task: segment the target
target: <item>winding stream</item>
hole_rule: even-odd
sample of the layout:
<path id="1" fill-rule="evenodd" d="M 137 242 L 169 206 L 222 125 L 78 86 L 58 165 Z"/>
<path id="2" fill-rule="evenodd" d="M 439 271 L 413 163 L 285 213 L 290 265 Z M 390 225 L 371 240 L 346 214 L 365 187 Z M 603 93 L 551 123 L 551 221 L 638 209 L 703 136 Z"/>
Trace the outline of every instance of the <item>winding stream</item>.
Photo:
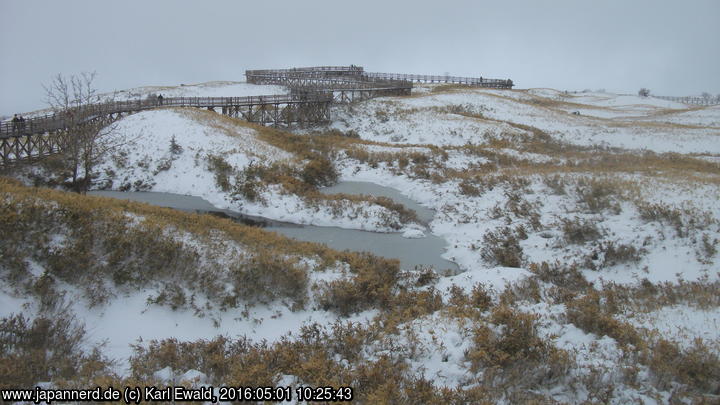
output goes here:
<path id="1" fill-rule="evenodd" d="M 381 233 L 322 226 L 300 225 L 271 220 L 263 217 L 245 215 L 231 210 L 219 209 L 200 197 L 156 192 L 138 192 L 94 191 L 87 194 L 131 200 L 185 211 L 220 215 L 248 225 L 260 226 L 266 229 L 298 240 L 322 243 L 337 250 L 365 251 L 382 257 L 399 259 L 402 268 L 407 270 L 420 267 L 433 267 L 442 274 L 457 274 L 460 270 L 456 264 L 441 257 L 447 244 L 444 239 L 427 232 L 424 238 L 412 239 L 404 238 L 401 233 Z M 433 211 L 407 198 L 396 190 L 365 182 L 343 182 L 331 187 L 320 189 L 324 193 L 362 194 L 388 197 L 410 209 L 414 210 L 422 223 L 427 224 L 432 220 Z"/>

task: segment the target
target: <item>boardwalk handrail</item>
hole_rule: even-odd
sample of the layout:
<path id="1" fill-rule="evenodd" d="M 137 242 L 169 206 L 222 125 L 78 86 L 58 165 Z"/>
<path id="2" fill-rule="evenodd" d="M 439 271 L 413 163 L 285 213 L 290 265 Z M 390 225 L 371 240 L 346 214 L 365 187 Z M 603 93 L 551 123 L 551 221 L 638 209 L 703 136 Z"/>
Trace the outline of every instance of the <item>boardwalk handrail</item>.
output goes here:
<path id="1" fill-rule="evenodd" d="M 22 122 L 4 121 L 0 123 L 0 138 L 6 138 L 19 135 L 27 135 L 52 131 L 68 127 L 69 120 L 78 120 L 89 119 L 98 114 L 113 114 L 140 111 L 161 107 L 199 107 L 203 108 L 228 107 L 281 103 L 285 104 L 302 103 L 331 102 L 333 96 L 318 92 L 312 94 L 302 95 L 292 94 L 237 97 L 180 97 L 157 99 L 140 99 L 109 102 L 97 104 L 87 107 L 78 107 L 67 110 L 61 113 L 55 113 L 29 118 Z"/>
<path id="2" fill-rule="evenodd" d="M 283 104 L 332 102 L 334 92 L 347 92 L 360 91 L 366 94 L 385 95 L 400 95 L 409 94 L 413 86 L 413 82 L 436 82 L 457 83 L 496 88 L 512 88 L 513 84 L 511 80 L 432 75 L 367 72 L 360 66 L 351 65 L 347 66 L 323 66 L 282 69 L 247 70 L 246 75 L 248 83 L 267 84 L 281 84 L 290 88 L 290 94 L 240 97 L 170 97 L 162 99 L 140 99 L 108 102 L 66 110 L 60 115 L 56 113 L 27 119 L 23 122 L 0 121 L 0 138 L 41 133 L 69 127 L 69 120 L 88 120 L 100 114 L 110 115 L 114 114 L 139 111 L 161 107 L 184 107 L 219 108 L 266 104 Z"/>
<path id="3" fill-rule="evenodd" d="M 325 66 L 284 69 L 246 70 L 246 76 L 248 83 L 265 84 L 280 84 L 290 87 L 303 86 L 308 87 L 312 85 L 320 89 L 332 90 L 326 87 L 332 85 L 333 89 L 367 88 L 366 82 L 374 82 L 373 88 L 394 88 L 401 89 L 412 88 L 412 82 L 443 83 L 453 83 L 490 88 L 511 89 L 514 85 L 511 79 L 497 79 L 465 77 L 442 75 L 426 75 L 391 73 L 365 72 L 363 67 L 351 65 L 352 66 Z"/>
<path id="4" fill-rule="evenodd" d="M 255 74 L 259 75 L 264 74 L 284 75 L 293 74 L 311 74 L 319 72 L 329 73 L 330 72 L 349 73 L 360 74 L 364 71 L 364 67 L 351 65 L 349 66 L 327 66 L 305 67 L 282 69 L 246 70 L 246 74 Z"/>
<path id="5" fill-rule="evenodd" d="M 704 105 L 720 105 L 720 95 L 716 97 L 687 96 L 657 96 L 653 95 L 652 97 L 665 100 L 683 103 L 687 104 Z"/>
<path id="6" fill-rule="evenodd" d="M 489 87 L 507 87 L 511 88 L 513 85 L 511 79 L 492 79 L 480 77 L 478 78 L 443 75 L 429 75 L 409 74 L 391 73 L 365 72 L 364 75 L 368 77 L 390 80 L 402 80 L 416 82 L 439 82 L 477 85 Z"/>
<path id="7" fill-rule="evenodd" d="M 18 160 L 42 157 L 63 150 L 69 130 L 98 119 L 118 120 L 123 114 L 158 108 L 173 107 L 220 108 L 223 114 L 263 124 L 284 125 L 326 122 L 330 121 L 329 105 L 334 102 L 348 102 L 386 96 L 406 96 L 411 94 L 414 82 L 432 82 L 457 83 L 480 87 L 508 89 L 513 87 L 512 80 L 442 76 L 365 72 L 362 66 L 324 66 L 281 69 L 246 70 L 247 83 L 284 85 L 290 90 L 289 94 L 236 97 L 150 97 L 142 99 L 106 102 L 67 109 L 60 112 L 33 117 L 22 121 L 9 120 L 0 123 L 0 163 L 6 165 Z"/>

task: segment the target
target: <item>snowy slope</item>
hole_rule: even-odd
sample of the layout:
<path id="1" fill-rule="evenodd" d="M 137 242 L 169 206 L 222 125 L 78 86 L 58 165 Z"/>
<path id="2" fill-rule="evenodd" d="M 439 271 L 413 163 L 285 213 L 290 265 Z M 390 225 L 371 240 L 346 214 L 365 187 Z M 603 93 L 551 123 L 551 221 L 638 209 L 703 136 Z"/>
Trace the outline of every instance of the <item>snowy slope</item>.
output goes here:
<path id="1" fill-rule="evenodd" d="M 716 296 L 720 270 L 720 168 L 716 162 L 720 151 L 720 108 L 697 107 L 651 98 L 595 92 L 569 94 L 551 89 L 505 91 L 464 89 L 433 91 L 438 86 L 421 86 L 414 96 L 381 98 L 333 108 L 334 122 L 327 128 L 355 132 L 368 144 L 338 144 L 334 163 L 342 180 L 371 182 L 396 189 L 409 198 L 436 212 L 427 230 L 449 242 L 443 257 L 456 263 L 463 273 L 420 283 L 407 282 L 396 291 L 438 293 L 440 306 L 426 313 L 421 299 L 403 314 L 371 310 L 344 317 L 329 311 L 310 309 L 294 312 L 278 302 L 255 308 L 243 317 L 231 312 L 200 319 L 191 313 L 146 304 L 143 293 L 121 297 L 104 308 L 86 309 L 79 303 L 74 309 L 90 327 L 92 341 L 109 340 L 108 353 L 123 359 L 131 353 L 128 345 L 140 336 L 145 340 L 175 337 L 182 341 L 208 339 L 219 334 L 278 342 L 311 321 L 326 325 L 338 319 L 356 321 L 377 338 L 361 345 L 362 361 L 372 362 L 394 354 L 415 374 L 429 379 L 433 387 L 468 388 L 484 384 L 491 370 L 477 369 L 469 355 L 478 346 L 477 327 L 486 325 L 496 339 L 514 329 L 497 314 L 508 308 L 533 318 L 533 330 L 545 351 L 560 350 L 570 358 L 561 378 L 549 373 L 546 381 L 526 390 L 553 400 L 574 403 L 585 401 L 667 403 L 673 395 L 695 395 L 685 382 L 661 383 L 648 357 L 660 337 L 677 345 L 679 351 L 692 349 L 698 341 L 709 348 L 709 362 L 720 353 L 717 330 L 720 317 Z M 141 112 L 118 121 L 113 138 L 122 145 L 114 157 L 99 168 L 99 183 L 114 189 L 129 187 L 200 196 L 218 207 L 299 223 L 387 231 L 376 219 L 387 213 L 375 206 L 362 206 L 371 220 L 359 219 L 350 209 L 339 214 L 306 206 L 306 201 L 272 187 L 265 191 L 269 204 L 247 202 L 220 190 L 206 161 L 218 155 L 240 171 L 254 162 L 298 164 L 295 156 L 263 141 L 254 127 L 217 117 L 210 112 L 173 109 Z M 135 89 L 122 94 L 205 95 L 250 90 L 237 83 Z M 480 287 L 487 289 L 488 307 L 458 304 L 458 291 L 471 296 Z M 0 299 L 5 315 L 20 309 L 27 300 L 3 293 Z M 571 312 L 594 309 L 583 298 L 599 295 L 594 324 Z M 317 282 L 343 279 L 346 275 L 340 270 L 312 274 Z M 362 368 L 337 353 L 332 358 L 348 368 Z M 643 355 L 636 341 L 627 342 L 637 332 L 649 351 Z M 513 403 L 506 393 L 492 398 L 497 403 Z M 278 380 L 302 383 L 297 376 L 285 374 Z M 181 154 L 171 152 L 172 139 L 183 149 Z M 145 325 L 141 335 L 129 329 L 135 324 Z M 532 138 L 538 130 L 551 138 Z"/>
<path id="2" fill-rule="evenodd" d="M 287 89 L 282 86 L 266 85 L 254 85 L 243 82 L 223 81 L 214 81 L 205 83 L 193 84 L 185 84 L 177 86 L 148 86 L 118 91 L 114 96 L 119 100 L 144 98 L 150 95 L 158 95 L 162 94 L 165 97 L 240 97 L 262 95 L 281 95 L 287 93 Z M 107 96 L 113 95 L 109 93 Z"/>
<path id="3" fill-rule="evenodd" d="M 189 109 L 148 110 L 119 120 L 107 142 L 118 145 L 110 158 L 96 169 L 101 175 L 97 182 L 107 189 L 120 190 L 136 189 L 202 197 L 218 208 L 229 209 L 251 215 L 261 215 L 271 219 L 306 224 L 378 231 L 391 230 L 378 217 L 392 215 L 386 208 L 364 202 L 346 204 L 340 215 L 330 207 L 309 207 L 296 195 L 283 193 L 276 187 L 270 186 L 264 195 L 265 202 L 246 201 L 232 194 L 232 190 L 224 191 L 219 187 L 209 161 L 218 157 L 239 172 L 254 164 L 270 165 L 281 161 L 295 166 L 293 155 L 260 140 L 254 129 L 239 122 L 208 111 Z M 173 140 L 183 152 L 173 154 L 171 146 Z"/>
<path id="4" fill-rule="evenodd" d="M 544 131 L 560 140 L 579 145 L 597 145 L 663 152 L 704 153 L 720 153 L 718 139 L 720 129 L 712 126 L 718 116 L 717 107 L 708 107 L 699 112 L 693 107 L 658 99 L 604 94 L 600 97 L 582 96 L 564 96 L 560 92 L 548 90 L 502 92 L 495 90 L 466 90 L 454 92 L 426 93 L 414 97 L 395 99 L 389 98 L 372 100 L 349 110 L 339 109 L 335 127 L 343 131 L 354 130 L 365 138 L 385 142 L 408 143 L 428 143 L 446 145 L 460 145 L 468 142 L 479 143 L 491 136 L 508 135 L 518 131 L 512 124 L 532 126 Z M 672 118 L 664 119 L 664 115 L 654 116 L 673 108 Z M 699 123 L 704 126 L 688 127 Z M 581 115 L 573 115 L 576 110 Z"/>

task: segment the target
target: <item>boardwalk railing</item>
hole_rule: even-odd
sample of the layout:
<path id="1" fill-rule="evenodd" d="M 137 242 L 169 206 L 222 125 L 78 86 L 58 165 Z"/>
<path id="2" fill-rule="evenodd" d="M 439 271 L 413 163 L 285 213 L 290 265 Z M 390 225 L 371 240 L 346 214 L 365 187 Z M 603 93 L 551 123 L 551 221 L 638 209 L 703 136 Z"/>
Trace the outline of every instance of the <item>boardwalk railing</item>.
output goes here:
<path id="1" fill-rule="evenodd" d="M 462 84 L 481 87 L 494 88 L 511 89 L 514 85 L 512 80 L 495 79 L 452 76 L 407 74 L 367 72 L 364 75 L 371 78 L 377 78 L 387 80 L 398 80 L 422 83 L 443 83 Z"/>
<path id="2" fill-rule="evenodd" d="M 340 76 L 353 75 L 358 76 L 362 74 L 365 68 L 358 66 L 351 65 L 349 66 L 327 66 L 307 67 L 284 69 L 247 70 L 246 71 L 246 77 L 259 76 L 273 76 L 296 77 L 319 77 Z"/>
<path id="3" fill-rule="evenodd" d="M 376 83 L 375 87 L 389 88 L 394 87 L 408 87 L 408 83 L 451 83 L 490 88 L 511 89 L 514 85 L 511 79 L 497 79 L 450 76 L 389 73 L 365 72 L 363 67 L 350 65 L 352 66 L 327 66 L 285 69 L 261 70 L 250 70 L 246 71 L 247 82 L 261 84 L 280 84 L 292 87 L 297 82 L 306 82 L 312 79 L 317 87 L 323 87 L 321 80 L 328 80 L 337 85 L 337 80 L 346 80 L 348 86 L 344 89 L 350 89 L 354 83 L 355 88 L 367 87 L 361 83 L 371 81 Z"/>
<path id="4" fill-rule="evenodd" d="M 496 79 L 378 73 L 367 73 L 362 66 L 328 66 L 246 71 L 247 82 L 257 84 L 275 84 L 288 86 L 290 94 L 241 97 L 193 97 L 153 98 L 101 103 L 65 110 L 60 113 L 34 117 L 20 122 L 10 121 L 0 122 L 0 163 L 7 165 L 17 161 L 44 157 L 65 149 L 72 138 L 72 129 L 91 121 L 100 120 L 115 121 L 123 115 L 150 109 L 166 107 L 191 107 L 213 109 L 219 108 L 222 114 L 262 124 L 283 125 L 329 122 L 330 118 L 329 107 L 332 102 L 349 102 L 377 97 L 410 95 L 414 82 L 464 84 L 481 87 L 506 89 L 514 87 L 512 81 Z"/>
<path id="5" fill-rule="evenodd" d="M 687 104 L 702 105 L 720 105 L 720 96 L 714 97 L 710 97 L 688 96 L 684 97 L 664 96 L 653 96 L 653 97 L 665 100 L 683 103 Z"/>
<path id="6" fill-rule="evenodd" d="M 299 95 L 294 94 L 239 97 L 184 97 L 157 99 L 144 99 L 102 103 L 86 107 L 70 109 L 64 112 L 29 118 L 22 122 L 3 121 L 0 125 L 0 138 L 6 138 L 21 135 L 28 135 L 54 131 L 69 127 L 71 121 L 78 122 L 92 119 L 99 115 L 109 115 L 141 111 L 161 107 L 234 108 L 251 106 L 285 104 L 303 104 L 326 103 L 332 102 L 332 95 L 320 93 Z"/>

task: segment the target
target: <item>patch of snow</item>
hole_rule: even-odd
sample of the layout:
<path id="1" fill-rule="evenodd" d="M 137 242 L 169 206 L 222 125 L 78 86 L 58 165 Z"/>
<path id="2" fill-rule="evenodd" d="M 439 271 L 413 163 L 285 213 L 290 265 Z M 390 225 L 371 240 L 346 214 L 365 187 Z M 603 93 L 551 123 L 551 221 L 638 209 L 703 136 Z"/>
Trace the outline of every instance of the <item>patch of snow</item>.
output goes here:
<path id="1" fill-rule="evenodd" d="M 196 84 L 184 84 L 176 86 L 147 86 L 118 91 L 115 95 L 115 100 L 131 100 L 140 98 L 144 98 L 152 94 L 157 95 L 161 94 L 165 97 L 240 97 L 264 95 L 283 95 L 289 92 L 284 86 L 268 85 L 261 85 L 249 84 L 244 82 L 224 81 L 213 81 L 209 82 Z M 112 97 L 113 93 L 107 93 L 104 97 Z"/>
<path id="2" fill-rule="evenodd" d="M 684 348 L 692 347 L 694 340 L 700 338 L 720 355 L 720 308 L 702 309 L 695 308 L 684 305 L 675 305 L 661 308 L 647 313 L 639 312 L 625 314 L 622 318 L 635 326 L 656 331 L 665 339 L 677 342 Z"/>
<path id="3" fill-rule="evenodd" d="M 424 232 L 422 230 L 416 229 L 408 229 L 401 235 L 405 238 L 414 239 L 420 238 L 424 238 L 425 236 Z"/>

